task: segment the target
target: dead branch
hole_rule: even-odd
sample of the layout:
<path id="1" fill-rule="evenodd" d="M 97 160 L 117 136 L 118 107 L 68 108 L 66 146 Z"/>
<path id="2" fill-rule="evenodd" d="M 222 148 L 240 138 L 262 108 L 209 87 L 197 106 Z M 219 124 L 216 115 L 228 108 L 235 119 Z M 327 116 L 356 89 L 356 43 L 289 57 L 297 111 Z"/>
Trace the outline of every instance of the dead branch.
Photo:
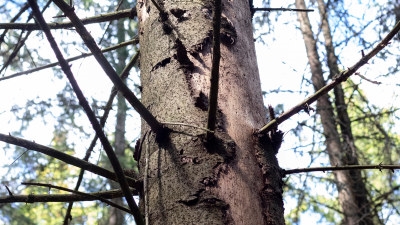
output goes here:
<path id="1" fill-rule="evenodd" d="M 114 20 L 118 20 L 124 18 L 129 18 L 133 19 L 136 15 L 136 11 L 133 7 L 132 9 L 129 9 L 113 12 L 87 18 L 81 20 L 84 25 L 96 23 L 106 22 Z M 0 23 L 0 29 L 17 29 L 30 31 L 37 30 L 41 30 L 40 26 L 38 24 L 34 23 Z M 50 23 L 46 24 L 48 25 L 50 29 L 65 29 L 72 28 L 74 27 L 73 23 L 69 22 L 64 22 L 60 23 Z"/>
<path id="2" fill-rule="evenodd" d="M 22 185 L 31 185 L 35 186 L 48 187 L 50 191 L 51 188 L 60 190 L 70 192 L 77 195 L 83 196 L 88 198 L 92 198 L 92 200 L 99 200 L 111 206 L 119 209 L 128 213 L 131 213 L 129 209 L 126 208 L 104 198 L 100 196 L 96 196 L 92 194 L 82 192 L 62 187 L 49 184 L 40 183 L 34 182 L 23 182 Z"/>
<path id="3" fill-rule="evenodd" d="M 19 195 L 15 194 L 8 196 L 0 196 L 0 203 L 10 203 L 23 202 L 27 203 L 44 202 L 65 202 L 74 201 L 72 202 L 81 201 L 91 201 L 96 200 L 100 197 L 105 199 L 109 199 L 123 197 L 122 191 L 118 189 L 113 190 L 100 192 L 90 193 L 90 196 L 86 196 L 78 194 L 39 194 Z"/>
<path id="4" fill-rule="evenodd" d="M 110 143 L 104 133 L 94 113 L 91 109 L 88 103 L 78 85 L 67 62 L 66 62 L 45 21 L 39 9 L 35 0 L 28 0 L 37 21 L 40 25 L 45 33 L 48 40 L 61 66 L 76 94 L 79 100 L 81 106 L 82 106 L 103 146 L 105 151 L 116 174 L 117 178 L 125 197 L 131 211 L 134 216 L 135 220 L 138 224 L 144 224 L 138 207 L 133 198 L 126 179 L 120 164 Z M 77 28 L 77 32 L 81 35 L 85 42 L 94 54 L 96 59 L 102 58 L 104 62 L 100 63 L 103 67 L 108 65 L 108 72 L 113 72 L 111 77 L 115 84 L 117 83 L 124 85 L 131 94 L 136 98 L 126 85 L 123 82 L 101 52 L 94 40 L 74 12 L 74 9 L 69 6 L 63 1 L 54 1 L 60 8 L 71 20 Z M 121 87 L 120 85 L 116 85 L 117 87 Z"/>
<path id="5" fill-rule="evenodd" d="M 72 8 L 66 3 L 62 0 L 54 0 L 53 2 L 60 8 L 71 21 L 74 25 L 78 34 L 79 34 L 87 46 L 91 51 L 96 59 L 110 79 L 131 105 L 141 116 L 149 125 L 156 134 L 161 136 L 165 134 L 167 130 L 156 119 L 148 110 L 137 98 L 130 89 L 130 88 L 126 86 L 124 82 L 120 79 L 118 75 L 105 57 L 101 52 L 99 48 L 91 35 L 87 30 L 75 13 L 73 8 Z"/>
<path id="6" fill-rule="evenodd" d="M 42 70 L 56 66 L 60 64 L 59 62 L 55 62 L 49 64 L 32 69 L 16 73 L 6 76 L 0 78 L 0 82 L 1 81 L 9 79 L 23 75 L 25 75 Z M 101 52 L 108 52 L 125 46 L 133 44 L 133 45 L 139 43 L 138 38 L 134 38 L 130 40 L 125 42 L 123 42 L 118 44 L 107 48 L 102 49 Z M 67 62 L 70 62 L 93 55 L 90 51 L 89 53 L 82 53 L 81 55 L 69 58 L 66 59 Z"/>
<path id="7" fill-rule="evenodd" d="M 327 93 L 340 83 L 346 81 L 351 75 L 355 74 L 358 69 L 364 65 L 379 52 L 388 45 L 390 44 L 390 40 L 400 31 L 400 20 L 384 39 L 370 52 L 366 55 L 361 58 L 356 64 L 346 70 L 341 72 L 340 74 L 336 74 L 333 78 L 332 82 L 328 84 L 319 90 L 314 94 L 295 106 L 293 108 L 277 117 L 276 119 L 272 120 L 263 127 L 256 132 L 261 133 L 270 131 L 274 127 L 288 119 L 292 116 L 304 109 L 309 105 L 316 101 L 319 97 Z"/>
<path id="8" fill-rule="evenodd" d="M 395 169 L 400 169 L 400 165 L 387 165 L 380 164 L 376 165 L 349 165 L 341 166 L 325 167 L 321 167 L 305 168 L 297 169 L 283 170 L 283 174 L 286 175 L 298 173 L 313 172 L 326 172 L 330 171 L 347 170 L 354 170 L 373 169 L 377 169 L 381 171 L 383 169 L 391 170 L 393 173 Z"/>
<path id="9" fill-rule="evenodd" d="M 32 141 L 24 140 L 26 139 L 18 138 L 10 135 L 0 134 L 0 141 L 18 146 L 42 153 L 44 154 L 62 161 L 66 163 L 83 169 L 91 172 L 98 175 L 114 181 L 117 181 L 116 175 L 112 172 L 108 170 L 75 157 L 69 155 L 62 152 L 49 147 L 38 144 Z M 126 178 L 129 182 L 130 186 L 135 187 L 137 182 L 133 179 L 129 177 Z"/>

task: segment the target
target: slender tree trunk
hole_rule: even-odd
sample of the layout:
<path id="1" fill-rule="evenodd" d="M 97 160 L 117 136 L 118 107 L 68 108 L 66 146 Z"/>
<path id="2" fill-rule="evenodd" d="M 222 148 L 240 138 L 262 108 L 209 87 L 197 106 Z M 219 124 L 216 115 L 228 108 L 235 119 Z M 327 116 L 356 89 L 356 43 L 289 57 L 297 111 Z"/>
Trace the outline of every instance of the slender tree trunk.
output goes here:
<path id="1" fill-rule="evenodd" d="M 159 121 L 184 123 L 191 126 L 166 125 L 172 130 L 167 137 L 155 137 L 144 122 L 142 126 L 142 144 L 140 164 L 140 171 L 143 177 L 144 187 L 141 204 L 145 211 L 145 219 L 148 224 L 284 224 L 281 174 L 271 143 L 266 135 L 266 142 L 261 144 L 253 132 L 266 123 L 266 112 L 263 103 L 253 41 L 250 11 L 247 1 L 223 1 L 223 11 L 221 35 L 221 58 L 217 126 L 214 140 L 207 142 L 204 138 L 205 131 L 199 128 L 206 127 L 212 51 L 211 45 L 213 1 L 156 1 L 164 13 L 160 13 L 152 1 L 140 0 L 137 5 L 140 25 L 142 101 Z"/>
<path id="2" fill-rule="evenodd" d="M 317 102 L 317 111 L 321 117 L 327 149 L 331 165 L 353 165 L 358 164 L 357 153 L 351 129 L 351 124 L 344 99 L 344 93 L 340 84 L 334 89 L 335 99 L 335 107 L 339 124 L 335 120 L 334 108 L 327 95 L 320 97 Z M 359 170 L 353 170 L 351 171 L 335 171 L 334 174 L 337 187 L 339 194 L 339 201 L 343 211 L 344 217 L 344 224 L 373 224 L 372 219 L 369 202 L 367 196 L 366 188 Z M 315 90 L 322 88 L 325 84 L 322 70 L 322 66 L 318 55 L 316 43 L 307 14 L 299 12 L 298 14 L 309 60 L 312 74 L 312 80 Z M 330 70 L 330 77 L 339 73 L 337 64 L 337 60 L 332 43 L 332 39 L 330 30 L 326 15 L 325 6 L 323 0 L 318 0 L 319 8 L 322 20 L 321 26 L 325 40 L 325 44 L 328 56 L 328 66 Z M 296 8 L 306 8 L 304 0 L 296 0 Z M 340 128 L 340 132 L 337 130 L 338 124 Z"/>
<path id="3" fill-rule="evenodd" d="M 126 143 L 125 133 L 126 131 L 126 119 L 127 107 L 125 99 L 119 92 L 117 98 L 117 110 L 115 130 L 114 137 L 115 135 L 114 146 L 114 151 L 118 158 L 122 159 L 127 156 L 125 155 Z M 107 225 L 121 225 L 126 224 L 124 216 L 126 216 L 124 212 L 118 209 L 111 207 L 108 212 L 108 218 Z M 120 74 L 123 70 L 125 66 L 125 61 L 128 57 L 128 53 L 127 50 L 122 48 L 117 50 L 117 57 L 114 61 L 115 70 Z M 118 43 L 121 43 L 125 41 L 125 35 L 126 33 L 123 20 L 119 20 L 117 26 L 117 35 Z M 118 205 L 123 205 L 123 198 L 116 198 L 111 200 Z M 110 186 L 114 189 L 120 188 L 119 184 L 114 182 L 110 182 Z"/>
<path id="4" fill-rule="evenodd" d="M 125 126 L 127 106 L 126 105 L 125 98 L 120 94 L 118 94 L 117 99 L 117 116 L 115 134 L 115 138 L 114 149 L 117 156 L 121 159 L 128 156 L 125 156 L 126 141 L 125 140 Z M 107 225 L 119 225 L 126 224 L 124 216 L 125 212 L 111 206 L 108 213 L 108 220 Z M 116 198 L 111 200 L 118 205 L 123 205 L 123 198 Z M 116 189 L 120 188 L 119 184 L 111 181 L 110 185 L 112 189 Z"/>
<path id="5" fill-rule="evenodd" d="M 350 118 L 347 111 L 347 106 L 345 102 L 345 96 L 341 83 L 334 88 L 335 103 L 335 107 L 341 134 L 342 148 L 346 155 L 345 162 L 349 165 L 359 165 L 357 152 L 358 150 L 356 146 L 352 131 Z M 358 216 L 361 220 L 359 224 L 373 224 L 371 205 L 369 201 L 367 192 L 363 178 L 360 170 L 353 170 L 348 172 L 351 178 L 351 189 L 354 193 L 358 209 L 359 209 Z M 330 72 L 331 79 L 335 74 L 339 74 L 338 60 L 335 53 L 327 14 L 326 10 L 326 6 L 323 0 L 318 0 L 318 7 L 320 12 L 322 24 L 322 28 L 328 59 L 328 65 Z"/>

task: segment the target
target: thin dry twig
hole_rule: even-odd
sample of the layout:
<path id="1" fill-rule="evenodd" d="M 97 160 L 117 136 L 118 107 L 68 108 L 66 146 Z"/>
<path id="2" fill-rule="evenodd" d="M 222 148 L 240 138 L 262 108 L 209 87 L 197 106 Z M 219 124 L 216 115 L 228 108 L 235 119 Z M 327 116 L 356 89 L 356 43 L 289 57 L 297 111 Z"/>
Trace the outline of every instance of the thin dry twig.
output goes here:
<path id="1" fill-rule="evenodd" d="M 28 74 L 56 66 L 60 64 L 59 62 L 55 62 L 49 64 L 32 69 L 8 75 L 8 76 L 1 77 L 0 80 L 1 81 Z M 102 49 L 101 52 L 108 52 L 125 46 L 130 45 L 138 44 L 139 42 L 138 38 L 134 38 L 128 41 L 120 43 L 116 45 L 106 48 Z M 66 59 L 67 62 L 70 62 L 93 55 L 91 52 L 87 52 L 89 53 L 82 53 L 81 55 L 69 58 Z"/>
<path id="2" fill-rule="evenodd" d="M 125 198 L 134 217 L 136 222 L 139 224 L 143 224 L 143 220 L 139 210 L 133 198 L 128 184 L 125 177 L 121 166 L 116 156 L 110 143 L 104 133 L 94 113 L 91 109 L 87 101 L 77 83 L 68 64 L 64 58 L 43 17 L 35 0 L 28 0 L 31 7 L 36 20 L 39 24 L 44 32 L 56 56 L 73 89 L 79 100 L 80 104 L 84 110 L 103 146 L 106 153 L 115 172 L 117 176 L 118 181 L 124 194 Z M 75 20 L 76 18 L 79 22 L 79 18 L 73 13 L 73 9 L 68 6 L 68 11 L 63 13 L 71 16 L 71 14 L 75 15 Z M 97 52 L 105 58 L 102 54 L 100 50 L 94 42 Z M 123 83 L 117 75 L 116 76 L 118 80 Z M 86 38 L 90 37 L 90 33 L 87 33 L 88 36 Z M 86 30 L 82 24 L 82 28 Z M 60 0 L 65 4 L 65 1 Z M 73 23 L 74 20 L 70 18 Z M 114 71 L 111 66 L 112 71 Z M 94 41 L 92 37 L 93 43 Z"/>
<path id="3" fill-rule="evenodd" d="M 112 190 L 100 192 L 91 193 L 92 197 L 75 194 L 39 194 L 19 195 L 15 194 L 7 196 L 0 196 L 0 204 L 7 203 L 26 202 L 24 203 L 45 202 L 63 202 L 74 201 L 72 202 L 81 201 L 94 201 L 93 195 L 96 200 L 98 196 L 105 199 L 109 199 L 123 197 L 123 192 L 119 189 Z"/>
<path id="4" fill-rule="evenodd" d="M 7 57 L 6 61 L 3 65 L 0 70 L 0 74 L 8 67 L 15 58 L 20 50 L 25 44 L 26 41 L 32 32 L 33 31 L 28 31 L 23 38 L 22 36 L 25 31 L 23 30 L 22 30 L 18 41 L 10 55 Z M 48 8 L 51 2 L 49 0 L 42 10 L 42 13 Z M 28 17 L 27 21 L 31 20 L 32 19 L 32 15 L 30 14 Z M 4 34 L 3 32 L 4 36 L 6 32 L 7 31 L 9 30 L 5 29 Z M 22 14 L 24 8 L 20 11 Z M 3 34 L 2 37 L 0 38 L 4 38 Z M 35 64 L 34 61 L 33 64 Z"/>
<path id="5" fill-rule="evenodd" d="M 257 11 L 291 11 L 295 12 L 293 11 L 300 12 L 312 12 L 315 10 L 311 9 L 305 9 L 289 8 L 256 8 L 252 9 L 256 12 Z"/>
<path id="6" fill-rule="evenodd" d="M 114 181 L 118 181 L 116 175 L 112 172 L 108 170 L 88 162 L 75 157 L 69 155 L 62 152 L 46 146 L 38 144 L 32 141 L 30 141 L 20 138 L 9 135 L 3 134 L 0 133 L 0 141 L 14 145 L 18 146 L 50 156 L 50 157 L 55 158 L 66 163 L 91 172 L 98 175 Z M 137 186 L 136 182 L 133 178 L 127 177 L 130 186 L 135 187 Z"/>
<path id="7" fill-rule="evenodd" d="M 75 26 L 77 32 L 81 37 L 96 59 L 107 75 L 117 88 L 123 95 L 131 105 L 140 115 L 148 124 L 154 132 L 158 135 L 162 136 L 167 131 L 156 119 L 148 110 L 137 98 L 133 93 L 119 77 L 114 69 L 105 57 L 101 52 L 95 41 L 91 35 L 87 30 L 78 17 L 70 6 L 62 0 L 54 0 L 53 2 L 59 7 Z"/>
<path id="8" fill-rule="evenodd" d="M 36 182 L 23 182 L 22 185 L 33 186 L 48 187 L 49 189 L 51 188 L 60 190 L 72 193 L 78 195 L 83 196 L 89 199 L 94 200 L 99 200 L 111 206 L 126 212 L 130 214 L 130 210 L 129 209 L 119 205 L 107 199 L 102 197 L 102 196 L 91 194 L 69 189 L 69 188 L 62 187 L 49 184 L 40 183 Z"/>
<path id="9" fill-rule="evenodd" d="M 323 167 L 303 168 L 297 169 L 283 170 L 283 174 L 286 175 L 298 173 L 319 172 L 335 171 L 342 170 L 354 170 L 373 169 L 377 169 L 381 171 L 383 169 L 391 170 L 393 173 L 395 169 L 400 169 L 400 165 L 387 165 L 380 164 L 376 165 L 351 165 L 341 166 Z"/>
<path id="10" fill-rule="evenodd" d="M 341 72 L 341 73 L 334 76 L 332 82 L 325 86 L 319 90 L 314 94 L 301 102 L 288 111 L 282 114 L 278 117 L 268 123 L 263 127 L 256 132 L 259 133 L 268 132 L 279 124 L 285 121 L 294 115 L 302 110 L 306 107 L 314 102 L 321 96 L 327 93 L 340 83 L 345 81 L 359 69 L 359 68 L 368 63 L 368 61 L 389 44 L 391 39 L 400 31 L 400 20 L 384 39 L 370 52 L 366 55 L 361 58 L 356 64 L 346 70 Z"/>
<path id="11" fill-rule="evenodd" d="M 84 25 L 86 25 L 96 23 L 106 22 L 114 20 L 116 20 L 124 18 L 132 18 L 136 17 L 136 11 L 134 7 L 133 9 L 129 9 L 103 14 L 87 18 L 81 20 Z M 41 30 L 40 26 L 38 24 L 34 23 L 0 23 L 0 29 L 15 29 L 31 31 L 36 30 Z M 47 23 L 50 29 L 65 29 L 72 28 L 74 27 L 73 23 L 69 22 L 64 22 L 58 23 Z"/>
<path id="12" fill-rule="evenodd" d="M 111 93 L 105 107 L 103 115 L 100 119 L 100 124 L 103 128 L 104 127 L 110 111 L 111 111 L 111 107 L 116 95 L 117 95 L 117 91 L 114 86 L 111 91 Z M 121 79 L 125 80 L 128 76 L 130 70 L 136 63 L 138 59 L 139 53 L 140 52 L 137 52 L 126 66 L 121 73 Z M 83 160 L 88 161 L 91 154 L 95 146 L 98 139 L 99 138 L 96 134 L 86 152 L 85 156 Z M 68 224 L 68 220 L 71 216 L 71 211 L 73 206 L 73 202 L 69 202 L 65 216 L 64 220 L 64 224 Z M 75 190 L 78 190 L 81 184 L 85 170 L 81 169 L 76 183 Z"/>

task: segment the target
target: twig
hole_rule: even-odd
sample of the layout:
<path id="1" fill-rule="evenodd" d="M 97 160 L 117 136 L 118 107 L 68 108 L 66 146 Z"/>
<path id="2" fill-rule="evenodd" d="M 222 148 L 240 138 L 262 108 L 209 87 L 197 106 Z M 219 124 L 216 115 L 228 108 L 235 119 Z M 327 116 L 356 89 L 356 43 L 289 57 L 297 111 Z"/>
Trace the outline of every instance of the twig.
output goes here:
<path id="1" fill-rule="evenodd" d="M 210 133 L 214 133 L 215 132 L 206 128 L 193 125 L 185 123 L 175 122 L 162 122 L 162 124 L 167 125 L 172 125 L 185 126 L 194 128 L 199 129 L 206 131 Z"/>
<path id="2" fill-rule="evenodd" d="M 104 198 L 100 196 L 98 196 L 91 194 L 78 191 L 62 187 L 49 184 L 40 183 L 34 182 L 23 182 L 20 184 L 29 186 L 29 185 L 45 187 L 52 188 L 68 192 L 83 196 L 88 198 L 92 200 L 99 200 L 111 206 L 119 209 L 128 213 L 130 213 L 130 210 L 126 208 Z"/>
<path id="3" fill-rule="evenodd" d="M 288 119 L 292 116 L 304 109 L 307 105 L 311 105 L 314 102 L 321 96 L 327 93 L 340 83 L 345 81 L 352 75 L 361 67 L 366 64 L 373 57 L 380 51 L 389 44 L 390 40 L 399 32 L 400 28 L 400 20 L 395 26 L 383 40 L 370 52 L 366 55 L 361 58 L 356 64 L 344 71 L 339 74 L 335 75 L 331 83 L 330 83 L 319 90 L 314 94 L 301 102 L 288 111 L 284 113 L 278 117 L 276 119 L 272 120 L 263 127 L 256 132 L 261 133 L 270 131 L 272 128 Z"/>
<path id="4" fill-rule="evenodd" d="M 74 194 L 39 194 L 19 195 L 13 194 L 11 197 L 10 195 L 6 196 L 0 196 L 0 203 L 8 203 L 23 202 L 27 203 L 42 202 L 63 202 L 74 201 L 72 202 L 79 201 L 93 201 L 93 196 L 98 197 L 98 196 L 107 199 L 123 197 L 123 193 L 119 188 L 114 190 L 91 193 L 92 197 L 90 197 Z"/>
<path id="5" fill-rule="evenodd" d="M 357 75 L 363 79 L 371 83 L 379 85 L 382 83 L 378 81 L 376 81 L 369 79 L 363 75 L 359 74 L 361 73 L 356 72 L 355 75 Z"/>
<path id="6" fill-rule="evenodd" d="M 24 12 L 28 9 L 29 9 L 29 4 L 27 3 L 25 3 L 21 8 L 19 12 L 10 20 L 10 23 L 14 23 L 23 13 Z M 6 34 L 8 31 L 8 29 L 4 29 L 3 33 L 0 36 L 0 42 L 1 44 L 4 40 L 4 38 Z"/>
<path id="7" fill-rule="evenodd" d="M 136 15 L 136 10 L 130 9 L 125 9 L 127 10 L 123 10 L 104 14 L 87 18 L 81 20 L 84 25 L 104 22 L 121 19 L 122 18 L 134 18 Z M 40 26 L 38 24 L 34 23 L 0 23 L 0 29 L 17 29 L 30 31 L 37 30 L 41 30 Z M 48 23 L 49 28 L 52 29 L 65 29 L 74 27 L 73 23 L 69 22 L 63 22 L 59 23 Z"/>
<path id="8" fill-rule="evenodd" d="M 114 99 L 117 94 L 115 87 L 113 87 L 111 91 L 111 93 L 105 107 L 103 115 L 100 119 L 100 124 L 104 129 L 104 126 L 108 117 Z M 125 80 L 128 76 L 130 70 L 134 65 L 137 61 L 139 56 L 139 52 L 137 52 L 123 70 L 120 75 L 121 79 Z M 99 138 L 96 134 L 87 150 L 83 160 L 88 161 L 92 151 L 95 146 L 98 139 Z M 73 202 L 69 202 L 64 218 L 64 224 L 68 224 L 69 218 L 71 218 L 71 213 L 73 205 Z M 78 190 L 81 184 L 85 170 L 81 169 L 76 183 L 75 190 Z"/>
<path id="9" fill-rule="evenodd" d="M 256 12 L 257 11 L 294 11 L 298 12 L 296 11 L 303 12 L 312 12 L 315 10 L 311 9 L 304 9 L 288 8 L 256 8 L 252 9 Z"/>
<path id="10" fill-rule="evenodd" d="M 134 215 L 135 221 L 139 224 L 144 224 L 138 208 L 134 200 L 120 164 L 116 156 L 110 143 L 102 130 L 102 128 L 97 120 L 95 115 L 84 96 L 76 81 L 68 64 L 64 58 L 43 17 L 35 0 L 28 0 L 29 4 L 30 4 L 35 17 L 45 34 L 57 58 L 73 89 L 79 100 L 80 105 L 82 106 L 92 125 L 92 126 L 100 140 L 108 157 L 113 168 L 117 176 L 118 181 L 124 194 L 126 200 L 133 215 Z M 69 11 L 63 11 L 68 15 L 74 14 L 77 20 L 77 18 L 70 7 L 68 5 Z M 102 54 L 100 50 L 95 43 L 97 52 L 105 58 Z M 121 79 L 116 75 L 117 79 L 122 83 L 123 83 Z M 89 36 L 90 38 L 90 34 L 86 34 L 88 39 Z M 70 18 L 73 23 L 74 23 L 74 20 Z M 60 0 L 65 4 L 67 4 L 62 0 Z M 112 71 L 116 74 L 112 68 L 111 66 Z M 85 29 L 82 24 L 83 29 Z M 93 43 L 94 41 L 92 37 Z"/>
<path id="11" fill-rule="evenodd" d="M 160 6 L 155 0 L 151 0 L 151 1 L 157 9 L 159 12 L 161 16 L 161 18 L 163 18 L 167 17 L 167 14 L 163 8 L 163 7 Z"/>
<path id="12" fill-rule="evenodd" d="M 6 62 L 5 62 L 0 70 L 0 74 L 2 73 L 4 69 L 6 69 L 11 63 L 17 55 L 20 49 L 24 46 L 26 41 L 30 35 L 32 31 L 28 31 L 25 36 L 25 37 L 22 38 L 22 34 L 25 32 L 23 31 L 22 30 L 19 39 L 15 47 L 11 53 L 7 58 Z M 51 2 L 49 0 L 42 10 L 42 13 L 48 8 Z M 27 21 L 31 20 L 32 18 L 32 14 L 29 14 Z M 4 32 L 6 32 L 5 30 Z M 33 63 L 34 65 L 34 62 Z"/>
<path id="13" fill-rule="evenodd" d="M 18 146 L 44 154 L 57 159 L 66 163 L 88 171 L 111 180 L 117 181 L 116 175 L 112 172 L 108 170 L 88 162 L 75 157 L 69 155 L 62 152 L 46 146 L 38 144 L 32 141 L 30 141 L 20 138 L 9 135 L 1 134 L 0 132 L 0 141 Z M 132 187 L 136 187 L 136 181 L 128 176 L 127 178 L 129 183 Z"/>
<path id="14" fill-rule="evenodd" d="M 216 123 L 216 119 L 218 100 L 219 76 L 219 69 L 221 53 L 220 52 L 220 31 L 221 23 L 222 5 L 221 0 L 215 0 L 214 2 L 213 27 L 213 53 L 210 85 L 209 102 L 208 114 L 207 129 L 211 131 L 215 130 Z M 206 138 L 208 139 L 212 137 L 213 133 L 207 131 Z"/>
<path id="15" fill-rule="evenodd" d="M 32 69 L 16 73 L 3 77 L 0 78 L 0 82 L 1 81 L 24 75 L 35 72 L 45 69 L 53 67 L 59 65 L 59 62 L 55 62 L 49 64 Z M 137 37 L 128 41 L 120 43 L 116 45 L 106 48 L 102 49 L 101 52 L 107 52 L 126 46 L 132 44 L 136 44 L 139 42 Z M 66 59 L 67 62 L 70 62 L 93 55 L 90 51 L 89 53 L 84 53 L 78 56 L 73 57 L 69 58 Z"/>
<path id="16" fill-rule="evenodd" d="M 9 196 L 14 196 L 11 191 L 8 187 L 7 185 L 4 185 L 7 190 L 9 194 Z"/>
<path id="17" fill-rule="evenodd" d="M 148 110 L 136 97 L 133 93 L 120 78 L 108 61 L 102 53 L 91 35 L 87 30 L 75 13 L 73 8 L 72 8 L 66 3 L 62 0 L 54 0 L 53 2 L 59 7 L 75 26 L 76 30 L 92 53 L 107 75 L 117 88 L 123 95 L 127 100 L 140 115 L 148 124 L 154 132 L 158 135 L 165 134 L 166 130 L 155 118 Z"/>
<path id="18" fill-rule="evenodd" d="M 371 169 L 379 169 L 380 171 L 383 169 L 387 169 L 392 171 L 393 173 L 395 169 L 400 169 L 400 165 L 385 165 L 380 164 L 376 165 L 350 165 L 342 166 L 324 167 L 320 167 L 306 168 L 296 169 L 284 170 L 284 175 L 299 173 L 310 172 L 318 172 L 316 171 L 325 172 L 329 171 L 348 170 L 352 170 Z"/>

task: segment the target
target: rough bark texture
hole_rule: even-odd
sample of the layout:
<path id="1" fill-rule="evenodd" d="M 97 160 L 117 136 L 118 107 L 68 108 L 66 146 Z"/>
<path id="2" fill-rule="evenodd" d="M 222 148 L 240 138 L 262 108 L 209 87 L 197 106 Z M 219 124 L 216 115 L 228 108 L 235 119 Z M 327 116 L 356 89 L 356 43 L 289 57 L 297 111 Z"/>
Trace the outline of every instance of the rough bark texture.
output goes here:
<path id="1" fill-rule="evenodd" d="M 321 117 L 327 149 L 331 165 L 358 165 L 357 152 L 351 130 L 351 125 L 344 99 L 344 92 L 340 85 L 334 88 L 335 100 L 335 107 L 337 115 L 337 122 L 333 105 L 329 100 L 329 96 L 325 95 L 318 99 L 317 104 L 317 111 Z M 335 171 L 334 174 L 337 187 L 339 194 L 339 200 L 344 216 L 344 224 L 373 224 L 370 207 L 364 182 L 360 170 L 353 170 L 351 171 Z M 322 67 L 318 54 L 316 44 L 307 14 L 303 13 L 298 13 L 299 18 L 309 60 L 312 74 L 312 80 L 315 90 L 318 90 L 326 84 L 323 76 Z M 331 74 L 339 74 L 337 63 L 337 59 L 334 52 L 330 30 L 326 16 L 325 5 L 322 1 L 318 0 L 322 21 L 321 27 L 323 32 L 328 58 L 328 66 Z M 296 8 L 306 8 L 304 0 L 296 0 Z M 340 132 L 337 130 L 340 126 Z"/>
<path id="2" fill-rule="evenodd" d="M 214 141 L 204 141 L 204 130 L 187 126 L 169 126 L 172 130 L 168 137 L 158 137 L 158 144 L 146 123 L 142 127 L 142 133 L 147 134 L 142 141 L 140 168 L 144 181 L 142 208 L 146 211 L 145 216 L 149 224 L 284 224 L 283 216 L 282 185 L 280 170 L 269 137 L 255 137 L 252 132 L 266 123 L 266 113 L 263 104 L 253 42 L 251 18 L 248 1 L 223 1 L 221 40 L 221 53 L 220 80 L 217 121 L 217 130 Z M 159 121 L 185 123 L 200 127 L 206 127 L 212 50 L 211 45 L 213 1 L 155 1 L 164 13 L 160 13 L 150 0 L 140 0 L 137 7 L 140 25 L 142 101 Z"/>

